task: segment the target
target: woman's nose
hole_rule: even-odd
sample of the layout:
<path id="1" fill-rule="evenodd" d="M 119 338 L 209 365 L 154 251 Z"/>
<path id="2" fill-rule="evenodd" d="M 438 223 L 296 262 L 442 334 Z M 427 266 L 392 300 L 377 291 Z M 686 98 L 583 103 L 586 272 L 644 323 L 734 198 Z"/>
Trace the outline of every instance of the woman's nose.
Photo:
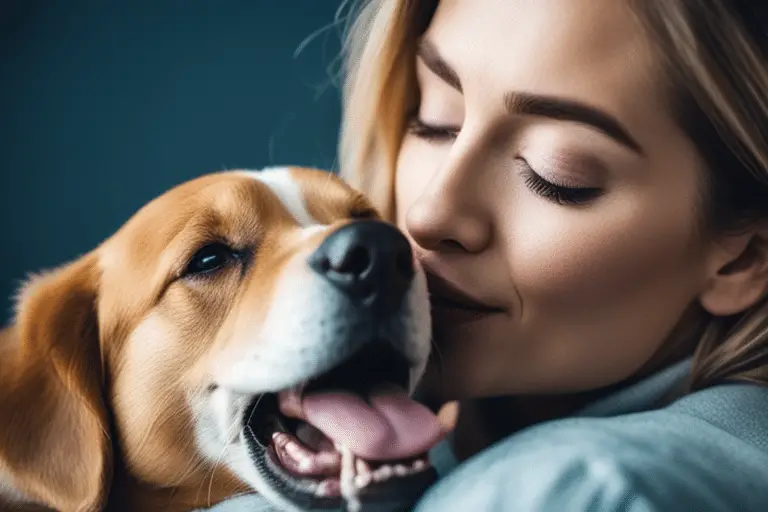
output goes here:
<path id="1" fill-rule="evenodd" d="M 414 242 L 425 249 L 435 251 L 460 251 L 472 253 L 482 252 L 490 244 L 492 235 L 492 225 L 488 211 L 487 204 L 483 204 L 482 195 L 477 183 L 474 183 L 455 168 L 444 168 L 436 172 L 426 188 L 406 212 L 405 226 Z"/>

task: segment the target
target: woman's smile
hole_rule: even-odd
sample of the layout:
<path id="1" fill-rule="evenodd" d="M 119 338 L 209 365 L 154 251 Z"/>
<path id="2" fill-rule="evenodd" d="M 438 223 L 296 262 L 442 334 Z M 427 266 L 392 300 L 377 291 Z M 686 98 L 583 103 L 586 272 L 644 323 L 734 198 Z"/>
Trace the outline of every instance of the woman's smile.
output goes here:
<path id="1" fill-rule="evenodd" d="M 452 323 L 479 321 L 490 315 L 507 313 L 504 308 L 482 301 L 438 274 L 431 272 L 427 269 L 427 281 L 430 292 L 430 298 L 433 315 Z"/>

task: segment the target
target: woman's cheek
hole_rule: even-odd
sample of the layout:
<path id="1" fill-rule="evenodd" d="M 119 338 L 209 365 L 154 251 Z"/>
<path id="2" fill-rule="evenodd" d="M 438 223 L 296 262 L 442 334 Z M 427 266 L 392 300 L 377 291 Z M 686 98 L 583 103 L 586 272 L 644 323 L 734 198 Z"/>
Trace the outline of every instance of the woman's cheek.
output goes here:
<path id="1" fill-rule="evenodd" d="M 686 235 L 691 226 L 675 225 L 663 221 L 663 216 L 631 207 L 596 209 L 589 211 L 555 205 L 539 204 L 526 200 L 527 211 L 519 211 L 506 236 L 509 272 L 525 306 L 566 307 L 574 311 L 597 307 L 648 283 L 661 273 L 675 271 L 691 257 L 687 253 Z"/>

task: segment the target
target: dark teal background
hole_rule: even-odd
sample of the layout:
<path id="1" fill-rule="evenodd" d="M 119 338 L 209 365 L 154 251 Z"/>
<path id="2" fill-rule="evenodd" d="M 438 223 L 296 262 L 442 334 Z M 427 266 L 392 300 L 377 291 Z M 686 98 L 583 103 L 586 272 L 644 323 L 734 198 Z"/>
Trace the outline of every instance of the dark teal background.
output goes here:
<path id="1" fill-rule="evenodd" d="M 225 168 L 257 168 L 273 164 L 306 164 L 328 168 L 334 166 L 339 118 L 338 88 L 332 78 L 339 66 L 331 67 L 339 52 L 338 29 L 330 29 L 311 41 L 296 58 L 293 54 L 310 35 L 333 22 L 339 0 L 0 0 L 0 214 L 3 222 L 0 258 L 0 323 L 10 317 L 13 293 L 28 272 L 49 268 L 85 253 L 111 234 L 140 206 L 175 184 L 201 174 Z"/>

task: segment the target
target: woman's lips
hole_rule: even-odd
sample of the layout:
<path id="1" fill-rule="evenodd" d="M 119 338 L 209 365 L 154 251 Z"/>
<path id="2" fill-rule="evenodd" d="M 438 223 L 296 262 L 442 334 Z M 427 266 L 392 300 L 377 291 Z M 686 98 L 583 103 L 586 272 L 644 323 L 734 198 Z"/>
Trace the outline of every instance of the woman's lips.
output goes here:
<path id="1" fill-rule="evenodd" d="M 440 310 L 463 314 L 478 318 L 489 314 L 500 313 L 504 311 L 502 308 L 484 302 L 475 298 L 460 288 L 440 276 L 433 273 L 427 272 L 426 276 L 429 290 L 431 303 L 433 310 Z"/>

